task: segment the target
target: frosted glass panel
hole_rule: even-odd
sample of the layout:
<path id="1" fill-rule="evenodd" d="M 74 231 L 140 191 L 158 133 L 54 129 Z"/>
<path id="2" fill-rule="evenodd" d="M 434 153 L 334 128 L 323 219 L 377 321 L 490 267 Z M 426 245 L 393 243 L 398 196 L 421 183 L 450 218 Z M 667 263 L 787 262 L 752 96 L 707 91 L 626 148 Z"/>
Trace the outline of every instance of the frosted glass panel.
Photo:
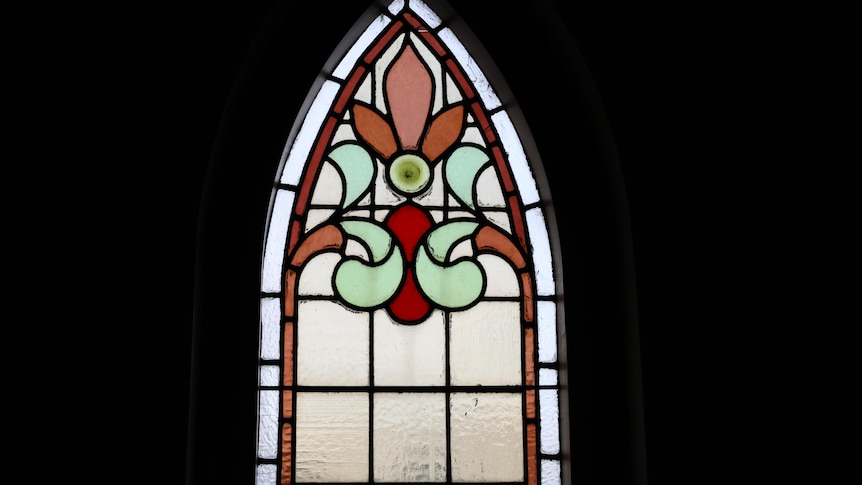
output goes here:
<path id="1" fill-rule="evenodd" d="M 558 371 L 554 369 L 541 368 L 539 371 L 539 386 L 556 386 L 558 383 Z"/>
<path id="2" fill-rule="evenodd" d="M 258 465 L 256 473 L 256 485 L 276 485 L 277 468 L 276 465 Z"/>
<path id="3" fill-rule="evenodd" d="M 446 403 L 444 394 L 410 394 L 380 393 L 374 395 L 374 479 L 379 482 L 441 482 L 446 480 Z"/>
<path id="4" fill-rule="evenodd" d="M 541 478 L 542 485 L 559 485 L 561 482 L 561 475 L 560 462 L 556 460 L 542 460 L 541 465 Z"/>
<path id="5" fill-rule="evenodd" d="M 280 299 L 276 298 L 264 298 L 261 302 L 261 332 L 260 355 L 260 359 L 278 359 L 280 356 L 280 324 L 281 312 Z"/>
<path id="6" fill-rule="evenodd" d="M 559 407 L 558 403 L 559 399 L 557 390 L 547 390 L 543 389 L 539 391 L 541 415 L 540 419 L 541 433 L 541 451 L 546 454 L 556 454 L 560 452 L 559 431 Z"/>
<path id="7" fill-rule="evenodd" d="M 530 236 L 530 243 L 533 250 L 533 260 L 535 267 L 537 291 L 538 295 L 553 295 L 555 292 L 555 288 L 550 247 L 549 245 L 547 228 L 545 224 L 544 216 L 539 208 L 534 208 L 526 212 L 526 216 L 527 224 Z"/>
<path id="8" fill-rule="evenodd" d="M 556 302 L 541 301 L 537 303 L 538 327 L 538 332 L 539 362 L 548 363 L 553 363 L 557 361 Z"/>
<path id="9" fill-rule="evenodd" d="M 486 109 L 493 110 L 502 104 L 484 74 L 457 37 L 450 28 L 444 28 L 439 33 L 440 37 L 458 60 L 458 62 L 472 83 L 485 105 Z"/>
<path id="10" fill-rule="evenodd" d="M 279 385 L 280 369 L 278 366 L 272 365 L 265 365 L 260 367 L 259 379 L 261 387 L 271 387 Z"/>
<path id="11" fill-rule="evenodd" d="M 368 397 L 366 393 L 301 393 L 297 394 L 296 409 L 296 482 L 321 482 L 368 481 L 369 434 Z"/>
<path id="12" fill-rule="evenodd" d="M 496 302 L 481 302 L 468 310 L 451 313 L 450 334 L 450 362 L 451 384 L 456 385 L 521 385 L 521 344 L 520 305 L 516 302 Z"/>
<path id="13" fill-rule="evenodd" d="M 263 292 L 276 293 L 281 291 L 282 262 L 283 260 L 289 220 L 291 213 L 295 195 L 292 191 L 279 190 L 275 195 L 272 212 L 270 216 L 270 224 L 267 232 L 262 275 L 262 283 L 261 287 Z"/>
<path id="14" fill-rule="evenodd" d="M 435 12 L 430 9 L 425 3 L 419 0 L 410 0 L 410 8 L 417 13 L 431 28 L 435 28 L 440 25 L 440 19 Z"/>
<path id="15" fill-rule="evenodd" d="M 276 458 L 279 438 L 277 431 L 277 426 L 279 410 L 279 401 L 280 393 L 277 391 L 261 391 L 259 397 L 260 401 L 259 406 L 258 452 L 258 456 L 262 458 Z"/>
<path id="16" fill-rule="evenodd" d="M 517 481 L 523 479 L 523 449 L 522 398 L 520 394 L 462 393 L 452 393 L 450 406 L 451 420 L 451 461 L 453 481 Z"/>
<path id="17" fill-rule="evenodd" d="M 409 326 L 394 323 L 385 311 L 375 312 L 374 349 L 374 381 L 376 385 L 420 386 L 427 385 L 445 385 L 445 329 L 443 312 L 434 312 L 426 321 L 419 325 Z"/>
<path id="18" fill-rule="evenodd" d="M 367 313 L 351 311 L 339 304 L 327 301 L 300 301 L 298 313 L 297 334 L 297 385 L 367 385 L 369 381 L 369 317 Z"/>

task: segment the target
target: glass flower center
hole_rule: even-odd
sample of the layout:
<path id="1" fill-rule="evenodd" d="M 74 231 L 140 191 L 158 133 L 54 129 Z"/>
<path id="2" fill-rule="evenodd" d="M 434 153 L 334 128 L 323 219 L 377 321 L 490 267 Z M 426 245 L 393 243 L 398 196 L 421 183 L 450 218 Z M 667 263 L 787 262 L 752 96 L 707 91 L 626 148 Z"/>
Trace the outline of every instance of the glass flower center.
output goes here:
<path id="1" fill-rule="evenodd" d="M 431 174 L 429 166 L 421 157 L 414 154 L 403 154 L 395 159 L 391 164 L 389 168 L 389 177 L 392 185 L 401 191 L 407 194 L 415 194 L 425 189 L 429 183 Z"/>

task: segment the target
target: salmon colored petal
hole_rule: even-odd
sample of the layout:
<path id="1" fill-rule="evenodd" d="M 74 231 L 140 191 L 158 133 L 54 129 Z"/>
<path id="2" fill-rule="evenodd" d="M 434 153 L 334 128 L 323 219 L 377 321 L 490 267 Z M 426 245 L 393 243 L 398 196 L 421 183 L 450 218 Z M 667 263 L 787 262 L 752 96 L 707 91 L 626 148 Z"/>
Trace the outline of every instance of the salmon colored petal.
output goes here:
<path id="1" fill-rule="evenodd" d="M 460 135 L 463 126 L 464 114 L 463 106 L 458 105 L 438 115 L 431 123 L 427 133 L 424 138 L 422 145 L 422 151 L 429 161 L 434 161 L 456 141 Z"/>
<path id="2" fill-rule="evenodd" d="M 412 47 L 408 45 L 400 54 L 389 70 L 385 85 L 387 103 L 393 119 L 395 130 L 403 148 L 410 150 L 414 150 L 418 147 L 420 138 L 424 131 L 426 121 L 430 113 L 433 85 L 428 70 L 418 57 Z"/>
<path id="3" fill-rule="evenodd" d="M 354 120 L 356 129 L 359 134 L 365 142 L 372 146 L 372 148 L 385 158 L 390 157 L 397 149 L 396 142 L 392 130 L 386 120 L 374 111 L 362 105 L 356 104 L 353 109 Z"/>

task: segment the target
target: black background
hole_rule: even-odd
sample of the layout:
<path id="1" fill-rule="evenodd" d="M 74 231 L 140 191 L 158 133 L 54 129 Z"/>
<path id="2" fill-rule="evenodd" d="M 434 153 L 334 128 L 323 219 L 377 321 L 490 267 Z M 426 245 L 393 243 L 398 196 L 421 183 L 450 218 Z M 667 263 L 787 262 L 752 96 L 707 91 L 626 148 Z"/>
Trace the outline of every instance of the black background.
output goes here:
<path id="1" fill-rule="evenodd" d="M 829 470 L 814 454 L 833 439 L 820 433 L 844 426 L 828 421 L 829 413 L 802 403 L 841 400 L 828 396 L 826 378 L 853 357 L 841 350 L 823 353 L 824 346 L 845 340 L 843 328 L 854 320 L 831 309 L 838 302 L 858 297 L 850 285 L 819 293 L 838 274 L 856 278 L 839 254 L 858 216 L 839 212 L 850 205 L 846 166 L 859 162 L 837 149 L 842 139 L 859 138 L 851 123 L 836 122 L 841 112 L 859 118 L 841 94 L 859 54 L 842 57 L 853 36 L 843 12 L 810 11 L 808 5 L 785 3 L 776 8 L 624 5 L 620 2 L 560 2 L 560 9 L 591 73 L 614 135 L 628 195 L 636 265 L 649 472 L 651 483 L 710 483 L 731 479 L 745 482 Z M 21 285 L 37 296 L 35 322 L 49 322 L 65 357 L 46 364 L 51 381 L 69 383 L 27 407 L 49 413 L 49 429 L 22 451 L 48 465 L 39 475 L 102 480 L 120 472 L 125 482 L 170 484 L 183 483 L 195 266 L 195 241 L 200 195 L 222 112 L 248 49 L 271 4 L 256 0 L 241 2 L 152 2 L 118 6 L 37 8 L 22 15 L 27 22 L 14 47 L 23 62 L 9 77 L 22 81 L 11 93 L 24 109 L 10 135 L 28 149 L 19 153 L 36 172 L 25 180 L 36 197 L 22 204 L 42 217 L 21 232 L 47 231 L 45 252 L 60 256 L 48 266 L 56 281 Z M 34 140 L 17 136 L 20 128 L 38 127 Z M 68 467 L 51 460 L 73 456 Z"/>

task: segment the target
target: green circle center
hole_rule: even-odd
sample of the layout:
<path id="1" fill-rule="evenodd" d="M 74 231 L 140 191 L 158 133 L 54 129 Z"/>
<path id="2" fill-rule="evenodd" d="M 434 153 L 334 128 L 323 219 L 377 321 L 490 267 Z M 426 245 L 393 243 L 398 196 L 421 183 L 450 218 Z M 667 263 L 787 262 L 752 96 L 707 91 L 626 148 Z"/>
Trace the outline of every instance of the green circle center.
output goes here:
<path id="1" fill-rule="evenodd" d="M 430 179 L 430 170 L 427 163 L 419 156 L 412 154 L 405 154 L 396 158 L 389 167 L 389 174 L 392 184 L 400 190 L 406 193 L 413 194 L 423 190 L 427 185 Z"/>

